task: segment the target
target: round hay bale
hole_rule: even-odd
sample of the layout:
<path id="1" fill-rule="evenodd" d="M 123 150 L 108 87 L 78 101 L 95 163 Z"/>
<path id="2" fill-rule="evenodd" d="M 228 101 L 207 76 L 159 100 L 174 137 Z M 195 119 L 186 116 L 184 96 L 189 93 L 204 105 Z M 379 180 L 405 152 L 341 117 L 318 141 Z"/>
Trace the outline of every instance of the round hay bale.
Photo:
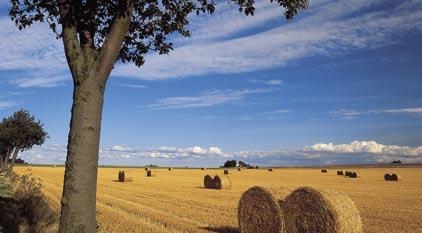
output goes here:
<path id="1" fill-rule="evenodd" d="M 351 171 L 346 171 L 345 174 L 345 176 L 349 177 L 351 173 Z"/>
<path id="2" fill-rule="evenodd" d="M 343 175 L 343 171 L 342 170 L 338 170 L 340 171 L 337 171 L 337 175 Z"/>
<path id="3" fill-rule="evenodd" d="M 229 177 L 227 176 L 220 176 L 216 175 L 213 180 L 213 184 L 215 189 L 219 190 L 224 189 L 231 189 L 231 181 Z"/>
<path id="4" fill-rule="evenodd" d="M 206 170 L 206 168 L 205 167 L 201 167 L 201 170 Z"/>
<path id="5" fill-rule="evenodd" d="M 169 167 L 168 170 L 171 171 L 172 171 L 173 168 Z"/>
<path id="6" fill-rule="evenodd" d="M 238 171 L 242 171 L 242 169 L 240 168 L 238 168 Z"/>
<path id="7" fill-rule="evenodd" d="M 152 177 L 152 171 L 151 170 L 147 170 L 147 177 Z"/>
<path id="8" fill-rule="evenodd" d="M 125 180 L 125 172 L 123 171 L 119 171 L 118 177 L 118 181 L 120 182 L 124 182 Z"/>
<path id="9" fill-rule="evenodd" d="M 321 173 L 327 173 L 327 169 L 321 169 Z"/>
<path id="10" fill-rule="evenodd" d="M 401 180 L 401 176 L 397 174 L 393 173 L 391 176 L 391 181 L 400 181 Z"/>
<path id="11" fill-rule="evenodd" d="M 358 172 L 354 171 L 349 174 L 349 178 L 359 178 L 360 176 L 360 174 Z"/>
<path id="12" fill-rule="evenodd" d="M 284 213 L 281 207 L 281 203 L 290 192 L 287 188 L 279 187 L 281 188 L 271 188 L 255 186 L 243 193 L 239 201 L 237 210 L 239 229 L 241 233 L 254 233 L 258 232 L 263 233 L 283 233 L 287 232 L 284 221 Z"/>
<path id="13" fill-rule="evenodd" d="M 229 174 L 229 171 L 228 170 L 224 170 L 224 174 L 227 175 Z"/>
<path id="14" fill-rule="evenodd" d="M 268 169 L 269 172 L 273 172 L 273 169 L 271 168 Z"/>
<path id="15" fill-rule="evenodd" d="M 204 187 L 207 189 L 214 189 L 214 182 L 213 178 L 209 175 L 205 175 L 204 178 Z"/>
<path id="16" fill-rule="evenodd" d="M 292 233 L 363 233 L 361 218 L 359 212 L 351 199 L 347 196 L 333 190 L 325 189 L 316 189 L 308 187 L 303 187 L 297 189 L 287 196 L 282 204 L 285 215 L 285 221 L 287 232 Z"/>
<path id="17" fill-rule="evenodd" d="M 391 181 L 391 175 L 387 173 L 384 175 L 384 180 L 387 181 Z"/>

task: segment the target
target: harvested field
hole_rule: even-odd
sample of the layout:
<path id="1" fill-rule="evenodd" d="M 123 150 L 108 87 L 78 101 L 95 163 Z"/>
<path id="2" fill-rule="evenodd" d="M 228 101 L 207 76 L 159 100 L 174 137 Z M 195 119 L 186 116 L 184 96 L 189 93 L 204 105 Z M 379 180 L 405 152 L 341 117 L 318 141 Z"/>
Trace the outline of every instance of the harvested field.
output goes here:
<path id="1" fill-rule="evenodd" d="M 420 195 L 422 191 L 422 168 L 396 168 L 393 173 L 400 174 L 402 181 L 398 182 L 384 182 L 384 175 L 392 169 L 383 168 L 346 168 L 357 172 L 362 176 L 358 179 L 351 179 L 332 173 L 322 174 L 320 169 L 279 169 L 275 172 L 270 172 L 266 169 L 246 169 L 241 172 L 230 173 L 231 189 L 214 190 L 204 188 L 204 172 L 197 169 L 174 169 L 171 173 L 164 169 L 156 169 L 160 175 L 152 179 L 145 176 L 145 170 L 141 168 L 124 168 L 125 172 L 134 177 L 134 182 L 126 183 L 115 182 L 117 174 L 122 168 L 100 168 L 98 177 L 97 214 L 101 232 L 218 232 L 233 233 L 238 232 L 237 208 L 241 195 L 248 189 L 257 185 L 262 186 L 279 187 L 283 186 L 291 190 L 304 186 L 333 189 L 341 192 L 349 196 L 359 211 L 361 216 L 364 232 L 374 233 L 383 232 L 401 232 L 405 233 L 422 232 L 422 199 Z M 62 187 L 64 167 L 32 167 L 32 173 L 42 179 L 44 192 L 53 206 L 59 210 Z M 30 173 L 25 167 L 16 167 L 17 173 Z M 222 170 L 206 169 L 211 174 L 223 174 Z"/>

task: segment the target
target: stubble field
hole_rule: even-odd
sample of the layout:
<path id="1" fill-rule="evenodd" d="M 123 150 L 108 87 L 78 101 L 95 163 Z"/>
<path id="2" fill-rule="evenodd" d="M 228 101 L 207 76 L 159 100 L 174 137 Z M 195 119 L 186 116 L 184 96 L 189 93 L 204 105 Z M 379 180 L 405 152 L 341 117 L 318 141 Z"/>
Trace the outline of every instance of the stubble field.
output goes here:
<path id="1" fill-rule="evenodd" d="M 101 232 L 217 232 L 237 232 L 237 204 L 242 193 L 249 188 L 256 185 L 267 186 L 282 186 L 292 189 L 302 186 L 308 186 L 334 189 L 348 195 L 355 203 L 360 212 L 364 226 L 364 232 L 373 233 L 387 232 L 392 233 L 398 232 L 409 233 L 422 232 L 422 168 L 356 168 L 347 170 L 356 170 L 362 175 L 358 180 L 335 175 L 337 169 L 329 169 L 327 174 L 321 173 L 319 169 L 279 169 L 269 172 L 265 169 L 236 171 L 231 169 L 229 175 L 232 185 L 231 190 L 211 190 L 203 188 L 203 177 L 207 174 L 213 175 L 217 174 L 222 175 L 224 170 L 174 169 L 170 171 L 163 169 L 155 169 L 157 177 L 147 177 L 143 168 L 99 168 L 97 196 L 97 220 L 100 225 Z M 43 191 L 53 207 L 59 212 L 64 170 L 64 167 L 31 167 L 16 167 L 17 173 L 31 173 L 42 180 Z M 383 180 L 384 173 L 393 171 L 401 175 L 403 180 L 399 182 L 387 182 Z M 134 177 L 134 182 L 126 183 L 116 182 L 118 170 L 125 170 L 126 174 Z"/>

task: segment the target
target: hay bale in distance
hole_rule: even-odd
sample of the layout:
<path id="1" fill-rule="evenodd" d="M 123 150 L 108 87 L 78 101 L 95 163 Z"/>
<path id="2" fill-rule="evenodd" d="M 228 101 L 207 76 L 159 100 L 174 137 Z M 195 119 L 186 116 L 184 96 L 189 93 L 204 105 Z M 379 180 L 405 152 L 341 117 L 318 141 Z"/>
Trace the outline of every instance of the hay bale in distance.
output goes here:
<path id="1" fill-rule="evenodd" d="M 152 171 L 151 170 L 147 170 L 147 177 L 152 177 Z"/>
<path id="2" fill-rule="evenodd" d="M 352 178 L 359 178 L 360 176 L 360 174 L 358 172 L 354 171 L 348 174 L 350 175 L 347 177 Z"/>
<path id="3" fill-rule="evenodd" d="M 330 189 L 324 189 L 324 190 L 305 187 L 297 189 L 287 196 L 282 204 L 282 208 L 285 214 L 285 221 L 287 232 L 292 233 L 321 233 L 325 232 L 336 233 L 363 233 L 361 218 L 359 212 L 351 199 L 347 196 Z"/>
<path id="4" fill-rule="evenodd" d="M 150 169 L 147 167 L 145 167 L 145 171 L 148 171 Z"/>
<path id="5" fill-rule="evenodd" d="M 214 188 L 218 190 L 225 189 L 231 189 L 231 181 L 229 177 L 227 176 L 220 176 L 216 175 L 213 180 Z"/>
<path id="6" fill-rule="evenodd" d="M 242 171 L 242 168 L 238 168 L 238 171 Z"/>
<path id="7" fill-rule="evenodd" d="M 204 176 L 204 187 L 207 189 L 214 189 L 214 182 L 213 178 L 209 175 L 208 174 Z"/>
<path id="8" fill-rule="evenodd" d="M 255 186 L 243 193 L 239 201 L 237 211 L 239 228 L 241 233 L 254 233 L 258 232 L 263 233 L 283 233 L 287 232 L 285 227 L 284 218 L 284 212 L 280 204 L 290 192 L 287 188 L 271 188 Z"/>
<path id="9" fill-rule="evenodd" d="M 393 173 L 394 174 L 386 174 L 384 175 L 384 179 L 387 181 L 399 181 L 401 180 L 401 176 L 397 174 Z"/>
<path id="10" fill-rule="evenodd" d="M 206 168 L 205 167 L 201 167 L 201 170 L 206 170 Z"/>
<path id="11" fill-rule="evenodd" d="M 120 182 L 124 182 L 125 178 L 125 174 L 124 171 L 119 171 L 118 176 L 118 181 Z"/>
<path id="12" fill-rule="evenodd" d="M 226 168 L 226 170 L 224 170 L 224 174 L 227 175 L 229 174 L 229 172 Z"/>
<path id="13" fill-rule="evenodd" d="M 343 176 L 343 171 L 342 170 L 338 170 L 337 173 L 337 175 L 339 175 Z"/>
<path id="14" fill-rule="evenodd" d="M 170 167 L 169 166 L 168 170 L 171 171 L 174 169 Z"/>
<path id="15" fill-rule="evenodd" d="M 327 173 L 328 172 L 327 169 L 321 169 L 321 173 Z"/>
<path id="16" fill-rule="evenodd" d="M 394 181 L 400 181 L 401 180 L 401 176 L 397 174 L 393 173 L 391 176 L 391 180 Z"/>
<path id="17" fill-rule="evenodd" d="M 273 169 L 271 168 L 268 169 L 269 172 L 273 172 Z"/>

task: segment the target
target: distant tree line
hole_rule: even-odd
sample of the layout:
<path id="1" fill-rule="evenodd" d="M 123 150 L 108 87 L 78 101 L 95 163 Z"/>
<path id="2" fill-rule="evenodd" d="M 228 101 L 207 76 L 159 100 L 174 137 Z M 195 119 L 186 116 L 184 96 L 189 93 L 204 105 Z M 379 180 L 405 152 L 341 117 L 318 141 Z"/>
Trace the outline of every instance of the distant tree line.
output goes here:
<path id="1" fill-rule="evenodd" d="M 18 153 L 23 151 L 30 150 L 35 145 L 42 145 L 48 136 L 47 132 L 43 128 L 43 124 L 33 116 L 30 115 L 29 111 L 22 109 L 3 119 L 0 123 L 0 172 L 11 172 L 15 163 L 24 163 L 23 159 L 17 159 Z"/>

